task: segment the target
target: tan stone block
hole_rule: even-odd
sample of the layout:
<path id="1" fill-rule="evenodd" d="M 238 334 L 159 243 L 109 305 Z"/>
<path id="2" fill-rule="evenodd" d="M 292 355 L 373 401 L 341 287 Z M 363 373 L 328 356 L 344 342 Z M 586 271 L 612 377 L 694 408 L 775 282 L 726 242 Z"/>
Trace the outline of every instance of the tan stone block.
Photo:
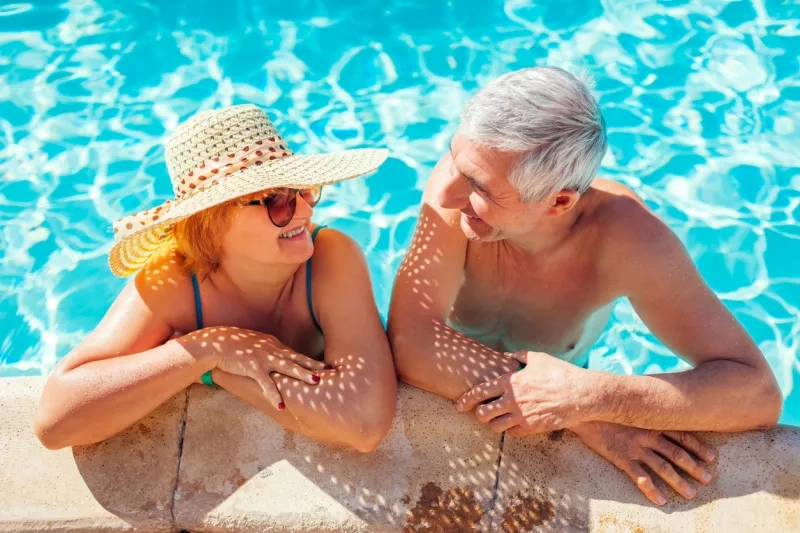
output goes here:
<path id="1" fill-rule="evenodd" d="M 601 533 L 648 533 L 779 532 L 800 531 L 800 428 L 780 427 L 770 431 L 759 431 L 740 434 L 704 434 L 704 438 L 718 450 L 718 458 L 711 467 L 716 479 L 709 486 L 693 483 L 699 492 L 694 501 L 686 501 L 667 488 L 669 503 L 661 510 L 649 503 L 626 475 L 595 454 L 589 453 L 582 443 L 570 433 L 559 432 L 545 436 L 505 439 L 499 479 L 497 505 L 493 513 L 492 530 L 503 533 L 538 531 L 565 533 L 590 531 Z"/>
<path id="2" fill-rule="evenodd" d="M 408 386 L 400 386 L 397 413 L 391 432 L 375 452 L 366 454 L 321 444 L 283 430 L 279 425 L 222 390 L 215 391 L 197 386 L 191 389 L 178 490 L 175 505 L 176 526 L 195 531 L 285 532 L 358 531 L 471 532 L 486 524 L 486 512 L 491 506 L 499 455 L 498 450 L 499 436 L 477 423 L 471 415 L 457 415 L 452 402 Z"/>
<path id="3" fill-rule="evenodd" d="M 119 435 L 96 445 L 53 451 L 45 449 L 37 440 L 32 429 L 32 422 L 44 382 L 44 378 L 11 378 L 0 380 L 0 412 L 3 418 L 0 442 L 0 531 L 122 531 L 135 529 L 142 531 L 172 531 L 171 508 L 176 479 L 179 443 L 186 395 L 181 393 L 144 419 Z"/>

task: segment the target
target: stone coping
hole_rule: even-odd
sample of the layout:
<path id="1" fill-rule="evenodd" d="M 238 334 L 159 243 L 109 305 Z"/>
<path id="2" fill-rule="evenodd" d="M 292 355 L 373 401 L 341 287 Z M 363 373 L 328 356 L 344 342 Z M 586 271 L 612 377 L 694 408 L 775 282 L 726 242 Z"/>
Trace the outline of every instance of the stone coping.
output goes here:
<path id="1" fill-rule="evenodd" d="M 0 531 L 105 531 L 285 532 L 520 533 L 529 531 L 627 533 L 662 532 L 800 532 L 800 428 L 782 426 L 768 431 L 703 435 L 718 449 L 717 478 L 709 487 L 699 487 L 697 499 L 688 503 L 670 492 L 671 500 L 662 510 L 650 505 L 621 472 L 591 452 L 567 432 L 517 439 L 499 437 L 468 415 L 457 415 L 451 402 L 408 386 L 400 386 L 397 413 L 391 432 L 377 450 L 369 454 L 323 445 L 287 431 L 224 391 L 194 385 L 124 432 L 99 444 L 54 452 L 41 447 L 30 428 L 44 378 L 9 378 L 0 382 Z"/>

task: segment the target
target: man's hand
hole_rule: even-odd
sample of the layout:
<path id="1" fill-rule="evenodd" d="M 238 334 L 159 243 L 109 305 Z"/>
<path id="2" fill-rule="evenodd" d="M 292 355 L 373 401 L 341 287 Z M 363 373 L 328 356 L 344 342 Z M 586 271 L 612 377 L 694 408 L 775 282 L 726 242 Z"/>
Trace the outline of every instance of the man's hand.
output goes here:
<path id="1" fill-rule="evenodd" d="M 584 386 L 586 371 L 547 354 L 525 351 L 506 354 L 528 365 L 519 372 L 507 374 L 477 386 L 458 399 L 457 411 L 466 412 L 476 408 L 476 418 L 482 422 L 488 423 L 495 432 L 507 431 L 510 436 L 522 436 L 571 427 L 584 421 L 584 408 L 590 400 L 585 397 L 588 387 Z"/>
<path id="2" fill-rule="evenodd" d="M 696 489 L 689 484 L 685 478 L 687 473 L 705 485 L 712 481 L 712 474 L 694 456 L 710 461 L 714 459 L 714 452 L 709 446 L 691 433 L 667 431 L 662 432 L 629 427 L 605 422 L 587 422 L 570 429 L 591 449 L 606 459 L 628 475 L 644 495 L 653 503 L 660 506 L 665 504 L 667 500 L 663 492 L 657 488 L 645 467 L 659 476 L 677 492 L 685 498 L 692 499 L 696 494 Z M 679 473 L 673 465 L 679 467 L 683 472 Z"/>

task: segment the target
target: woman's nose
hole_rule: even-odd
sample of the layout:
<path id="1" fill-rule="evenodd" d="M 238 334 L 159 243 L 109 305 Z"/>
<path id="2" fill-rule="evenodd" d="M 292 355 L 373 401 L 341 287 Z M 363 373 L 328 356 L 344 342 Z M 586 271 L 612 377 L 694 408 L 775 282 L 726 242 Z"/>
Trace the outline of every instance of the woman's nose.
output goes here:
<path id="1" fill-rule="evenodd" d="M 301 193 L 297 191 L 296 196 L 296 204 L 295 217 L 300 218 L 310 218 L 313 213 L 313 207 L 306 201 Z"/>

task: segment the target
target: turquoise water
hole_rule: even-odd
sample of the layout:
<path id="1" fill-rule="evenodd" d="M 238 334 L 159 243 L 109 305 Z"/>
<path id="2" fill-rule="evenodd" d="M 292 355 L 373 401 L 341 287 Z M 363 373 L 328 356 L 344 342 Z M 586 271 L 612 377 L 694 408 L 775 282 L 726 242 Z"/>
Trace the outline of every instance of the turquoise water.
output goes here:
<path id="1" fill-rule="evenodd" d="M 0 9 L 0 280 L 0 375 L 44 374 L 98 322 L 125 281 L 113 277 L 105 264 L 113 219 L 163 202 L 171 193 L 160 144 L 171 128 L 199 109 L 248 102 L 264 106 L 296 151 L 310 153 L 359 146 L 387 146 L 394 156 L 376 175 L 329 189 L 315 217 L 355 236 L 367 252 L 381 310 L 387 308 L 393 276 L 413 230 L 422 186 L 456 128 L 461 106 L 478 86 L 507 71 L 536 64 L 550 64 L 592 74 L 609 129 L 610 150 L 600 173 L 634 187 L 680 236 L 709 283 L 752 334 L 769 359 L 787 399 L 783 422 L 800 424 L 800 363 L 798 359 L 800 291 L 800 80 L 800 7 L 789 1 L 750 2 L 609 0 L 598 2 L 453 1 L 407 0 L 256 2 L 103 2 L 79 1 L 4 4 Z M 651 336 L 625 300 L 590 355 L 592 367 L 627 373 L 669 371 L 686 367 Z"/>

